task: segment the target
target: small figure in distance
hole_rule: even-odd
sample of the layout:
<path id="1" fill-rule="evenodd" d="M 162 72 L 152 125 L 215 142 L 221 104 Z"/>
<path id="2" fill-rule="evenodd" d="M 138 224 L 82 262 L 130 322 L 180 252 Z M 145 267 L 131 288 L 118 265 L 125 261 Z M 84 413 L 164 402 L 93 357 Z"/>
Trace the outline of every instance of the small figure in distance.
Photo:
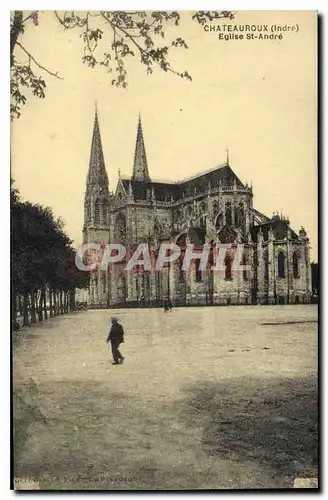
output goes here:
<path id="1" fill-rule="evenodd" d="M 169 302 L 165 297 L 164 302 L 164 312 L 168 312 L 169 310 Z"/>

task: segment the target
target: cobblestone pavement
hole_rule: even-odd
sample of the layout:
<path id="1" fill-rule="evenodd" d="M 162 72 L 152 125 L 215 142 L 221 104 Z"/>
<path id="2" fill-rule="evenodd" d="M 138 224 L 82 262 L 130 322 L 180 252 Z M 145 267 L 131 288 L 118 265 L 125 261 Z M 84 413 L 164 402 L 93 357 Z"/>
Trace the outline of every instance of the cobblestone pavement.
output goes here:
<path id="1" fill-rule="evenodd" d="M 296 477 L 317 477 L 317 306 L 259 306 L 174 309 L 172 313 L 165 313 L 160 309 L 86 311 L 52 319 L 15 334 L 13 362 L 14 388 L 14 443 L 15 477 L 17 481 L 37 484 L 40 489 L 199 489 L 292 487 Z M 126 359 L 124 365 L 112 366 L 109 347 L 105 342 L 110 317 L 114 313 L 125 326 L 126 340 L 121 350 Z"/>

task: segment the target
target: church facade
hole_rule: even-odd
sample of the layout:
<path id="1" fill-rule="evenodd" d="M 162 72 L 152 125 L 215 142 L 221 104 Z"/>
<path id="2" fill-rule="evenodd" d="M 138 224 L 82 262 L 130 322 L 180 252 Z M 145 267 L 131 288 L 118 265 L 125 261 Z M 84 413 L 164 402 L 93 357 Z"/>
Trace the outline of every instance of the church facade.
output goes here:
<path id="1" fill-rule="evenodd" d="M 119 178 L 115 192 L 110 192 L 103 154 L 98 115 L 96 111 L 85 194 L 84 211 L 83 243 L 97 243 L 118 242 L 133 251 L 141 243 L 148 243 L 152 259 L 156 259 L 160 244 L 164 242 L 174 242 L 181 248 L 180 258 L 160 270 L 145 271 L 141 266 L 125 271 L 127 259 L 92 274 L 88 294 L 88 304 L 89 308 L 159 306 L 168 298 L 176 306 L 209 305 L 267 304 L 307 303 L 311 301 L 311 273 L 309 243 L 304 227 L 297 233 L 291 229 L 289 220 L 276 214 L 269 218 L 253 207 L 253 187 L 242 183 L 230 166 L 228 157 L 225 163 L 199 175 L 179 182 L 156 182 L 151 180 L 148 168 L 143 132 L 140 117 L 138 124 L 132 178 Z M 196 250 L 209 243 L 211 249 L 207 266 L 202 270 L 198 259 L 194 259 L 186 271 L 181 267 L 187 244 L 193 244 Z M 213 270 L 213 251 L 223 245 L 229 247 L 225 255 L 223 270 Z M 233 253 L 237 245 L 244 245 L 240 264 L 248 266 L 248 270 L 233 269 Z"/>

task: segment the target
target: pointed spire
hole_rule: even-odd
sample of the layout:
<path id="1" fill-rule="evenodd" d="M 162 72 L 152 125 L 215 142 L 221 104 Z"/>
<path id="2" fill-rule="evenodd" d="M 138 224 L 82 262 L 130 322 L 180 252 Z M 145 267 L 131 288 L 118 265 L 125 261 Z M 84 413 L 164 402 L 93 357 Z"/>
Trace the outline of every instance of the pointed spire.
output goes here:
<path id="1" fill-rule="evenodd" d="M 226 163 L 229 167 L 229 150 L 227 147 L 226 152 Z"/>
<path id="2" fill-rule="evenodd" d="M 105 195 L 108 194 L 108 179 L 104 159 L 101 140 L 99 124 L 98 117 L 97 106 L 95 112 L 94 124 L 92 140 L 88 174 L 87 179 L 87 193 L 92 191 L 95 189 Z"/>
<path id="3" fill-rule="evenodd" d="M 147 161 L 145 148 L 142 127 L 140 115 L 139 116 L 137 134 L 134 161 L 133 172 L 132 179 L 135 180 L 150 181 L 150 177 L 149 177 Z"/>

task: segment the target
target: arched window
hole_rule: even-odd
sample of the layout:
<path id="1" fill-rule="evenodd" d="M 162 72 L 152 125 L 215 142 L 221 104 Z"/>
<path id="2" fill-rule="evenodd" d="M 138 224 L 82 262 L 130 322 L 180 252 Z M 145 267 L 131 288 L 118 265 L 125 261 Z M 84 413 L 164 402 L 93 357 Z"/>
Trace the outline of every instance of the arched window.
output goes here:
<path id="1" fill-rule="evenodd" d="M 89 203 L 87 203 L 85 209 L 85 216 L 87 221 L 90 221 L 91 217 L 91 208 Z"/>
<path id="2" fill-rule="evenodd" d="M 199 214 L 201 214 L 201 215 L 205 213 L 206 211 L 206 206 L 205 202 L 201 202 L 199 205 Z"/>
<path id="3" fill-rule="evenodd" d="M 181 209 L 179 209 L 179 208 L 174 211 L 176 212 L 173 212 L 173 220 L 177 222 L 182 222 L 183 217 L 183 213 Z"/>
<path id="4" fill-rule="evenodd" d="M 232 278 L 232 257 L 229 255 L 228 254 L 225 258 L 224 262 L 225 264 L 225 279 L 227 280 L 231 280 Z"/>
<path id="5" fill-rule="evenodd" d="M 192 206 L 188 206 L 186 209 L 186 217 L 187 219 L 193 216 L 193 210 Z"/>
<path id="6" fill-rule="evenodd" d="M 200 268 L 201 260 L 202 259 L 196 259 L 195 262 L 195 281 L 199 283 L 200 282 L 202 282 L 202 272 Z"/>
<path id="7" fill-rule="evenodd" d="M 126 298 L 126 282 L 125 277 L 123 273 L 122 273 L 118 276 L 117 281 L 117 295 L 118 300 L 120 303 L 124 303 Z"/>
<path id="8" fill-rule="evenodd" d="M 155 280 L 156 296 L 156 300 L 160 300 L 162 295 L 162 283 L 161 276 L 162 278 L 161 271 L 156 271 L 155 274 Z"/>
<path id="9" fill-rule="evenodd" d="M 226 225 L 232 225 L 232 212 L 231 203 L 229 202 L 227 202 L 225 206 L 226 221 Z"/>
<path id="10" fill-rule="evenodd" d="M 200 227 L 202 228 L 206 228 L 206 219 L 207 219 L 206 215 L 202 215 L 204 216 L 201 216 L 200 221 Z"/>
<path id="11" fill-rule="evenodd" d="M 244 266 L 248 266 L 249 264 L 249 259 L 247 254 L 244 254 L 242 260 L 243 267 Z M 248 281 L 249 279 L 249 271 L 247 269 L 243 269 L 243 279 L 244 281 Z"/>
<path id="12" fill-rule="evenodd" d="M 126 239 L 126 220 L 123 214 L 121 213 L 120 215 L 119 213 L 115 221 L 114 232 L 114 236 L 115 240 L 119 243 L 124 244 L 124 243 Z"/>
<path id="13" fill-rule="evenodd" d="M 216 215 L 219 211 L 219 204 L 217 200 L 214 200 L 213 203 L 213 213 Z"/>
<path id="14" fill-rule="evenodd" d="M 235 216 L 235 226 L 241 228 L 245 227 L 244 226 L 244 206 L 242 202 L 240 202 L 238 208 L 236 209 Z"/>
<path id="15" fill-rule="evenodd" d="M 220 231 L 218 230 L 222 229 L 223 225 L 223 216 L 221 212 L 220 214 L 217 215 L 219 216 L 217 216 L 215 225 L 217 230 Z"/>
<path id="16" fill-rule="evenodd" d="M 285 278 L 285 256 L 284 252 L 280 251 L 278 255 L 278 277 L 282 279 Z"/>
<path id="17" fill-rule="evenodd" d="M 294 279 L 298 279 L 300 275 L 299 274 L 299 257 L 297 252 L 296 250 L 293 254 L 293 275 Z"/>
<path id="18" fill-rule="evenodd" d="M 95 205 L 95 224 L 100 224 L 100 213 L 101 207 L 100 200 L 96 200 Z"/>
<path id="19" fill-rule="evenodd" d="M 185 278 L 185 272 L 183 269 L 183 263 L 185 255 L 186 245 L 186 234 L 182 234 L 178 239 L 177 238 L 176 245 L 180 247 L 181 252 L 179 257 L 177 261 L 177 265 L 179 266 L 179 277 L 180 281 L 184 280 Z"/>
<path id="20" fill-rule="evenodd" d="M 104 200 L 103 205 L 103 222 L 104 224 L 108 224 L 109 205 L 109 204 L 108 200 Z"/>
<path id="21" fill-rule="evenodd" d="M 264 273 L 264 281 L 267 282 L 268 282 L 269 278 L 269 270 L 268 257 L 268 253 L 266 250 L 263 254 Z"/>
<path id="22" fill-rule="evenodd" d="M 212 266 L 215 266 L 216 261 L 215 263 L 216 250 L 215 245 L 213 240 L 211 240 L 210 245 L 210 249 L 207 266 L 208 270 L 212 273 Z"/>

